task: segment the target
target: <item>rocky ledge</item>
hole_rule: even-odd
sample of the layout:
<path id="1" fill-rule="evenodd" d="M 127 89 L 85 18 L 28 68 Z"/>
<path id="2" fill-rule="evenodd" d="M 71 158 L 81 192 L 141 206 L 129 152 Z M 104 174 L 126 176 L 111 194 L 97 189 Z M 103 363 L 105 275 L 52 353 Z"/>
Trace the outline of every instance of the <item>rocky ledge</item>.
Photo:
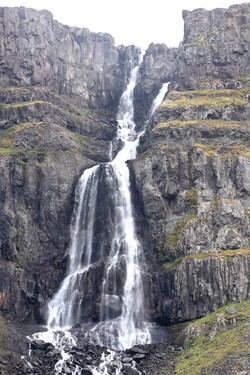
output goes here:
<path id="1" fill-rule="evenodd" d="M 169 328 L 169 343 L 154 344 L 134 347 L 123 352 L 116 352 L 112 354 L 108 368 L 108 374 L 115 374 L 118 368 L 121 374 L 134 375 L 139 373 L 154 375 L 183 375 L 187 374 L 198 375 L 221 375 L 225 374 L 232 375 L 248 375 L 250 368 L 250 353 L 249 349 L 250 335 L 250 313 L 249 299 L 240 303 L 223 307 L 209 315 L 203 318 Z M 53 373 L 55 364 L 61 359 L 60 351 L 52 345 L 41 340 L 35 339 L 31 342 L 22 334 L 34 332 L 34 326 L 23 326 L 23 331 L 20 325 L 15 327 L 9 322 L 1 320 L 0 325 L 0 332 L 1 338 L 0 373 L 4 375 L 16 375 L 29 374 L 33 375 Z M 102 354 L 109 356 L 110 352 L 107 348 L 84 343 L 79 340 L 77 346 L 66 350 L 71 357 L 64 363 L 62 374 L 73 374 L 77 367 L 82 370 L 82 374 L 91 375 L 93 368 L 98 367 L 103 360 Z"/>

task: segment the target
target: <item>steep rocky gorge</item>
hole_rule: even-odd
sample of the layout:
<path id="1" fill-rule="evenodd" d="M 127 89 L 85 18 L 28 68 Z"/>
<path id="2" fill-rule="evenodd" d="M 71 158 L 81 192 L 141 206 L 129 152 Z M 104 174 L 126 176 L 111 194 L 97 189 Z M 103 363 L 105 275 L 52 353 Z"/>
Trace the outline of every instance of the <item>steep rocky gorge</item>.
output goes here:
<path id="1" fill-rule="evenodd" d="M 137 158 L 130 165 L 134 208 L 138 231 L 149 266 L 145 281 L 151 292 L 147 300 L 148 314 L 151 320 L 164 325 L 191 320 L 205 315 L 230 302 L 238 302 L 250 297 L 250 162 L 249 127 L 250 109 L 250 4 L 234 5 L 228 9 L 182 11 L 185 24 L 183 41 L 178 48 L 169 48 L 164 45 L 151 44 L 145 53 L 135 91 L 135 120 L 139 128 L 147 118 L 149 109 L 163 82 L 170 82 L 165 100 L 157 111 L 141 141 Z M 54 20 L 50 12 L 22 8 L 0 8 L 0 222 L 0 311 L 3 316 L 14 320 L 41 323 L 46 319 L 46 305 L 64 276 L 70 239 L 70 224 L 73 208 L 75 186 L 83 170 L 98 163 L 110 160 L 111 142 L 115 138 L 117 105 L 128 79 L 130 68 L 138 63 L 139 50 L 135 47 L 115 46 L 113 38 L 109 34 L 93 33 L 88 30 L 64 26 Z M 97 305 L 86 312 L 86 318 L 98 318 L 98 287 L 90 274 L 89 279 L 89 293 Z"/>

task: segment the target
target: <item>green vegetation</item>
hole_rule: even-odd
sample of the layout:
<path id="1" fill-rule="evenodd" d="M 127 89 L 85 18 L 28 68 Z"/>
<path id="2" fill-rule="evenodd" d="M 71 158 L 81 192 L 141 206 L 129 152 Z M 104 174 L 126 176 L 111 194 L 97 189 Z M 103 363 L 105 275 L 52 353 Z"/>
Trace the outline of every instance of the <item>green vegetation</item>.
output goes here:
<path id="1" fill-rule="evenodd" d="M 158 130 L 163 130 L 170 127 L 184 127 L 191 126 L 200 125 L 218 128 L 242 126 L 242 122 L 232 121 L 216 120 L 210 119 L 212 120 L 192 120 L 188 121 L 174 120 L 162 123 L 157 124 L 157 125 L 153 130 L 154 133 Z"/>
<path id="2" fill-rule="evenodd" d="M 236 78 L 238 79 L 236 80 L 238 80 L 244 83 L 248 83 L 250 81 L 250 77 L 248 76 L 240 76 Z"/>
<path id="3" fill-rule="evenodd" d="M 170 269 L 184 261 L 188 260 L 197 259 L 201 260 L 203 259 L 207 259 L 212 257 L 221 258 L 232 258 L 236 256 L 249 256 L 250 254 L 250 247 L 242 247 L 242 248 L 234 250 L 225 250 L 218 252 L 214 252 L 200 253 L 196 253 L 180 258 L 174 260 L 170 262 L 165 263 L 164 266 L 165 269 Z"/>
<path id="4" fill-rule="evenodd" d="M 23 154 L 23 150 L 18 148 L 9 148 L 3 147 L 5 148 L 0 148 L 0 156 L 16 156 L 22 154 Z"/>
<path id="5" fill-rule="evenodd" d="M 191 145 L 193 146 L 190 145 L 194 150 L 199 149 L 201 149 L 207 157 L 218 156 L 216 157 L 225 158 L 236 157 L 241 156 L 250 157 L 250 148 L 247 147 L 243 144 L 237 144 L 229 146 L 225 145 L 213 145 L 202 143 L 197 144 Z M 176 151 L 185 150 L 187 151 L 188 147 L 187 146 L 181 147 L 172 147 L 163 145 L 158 148 L 163 152 L 176 153 Z M 191 154 L 190 157 L 191 159 Z"/>
<path id="6" fill-rule="evenodd" d="M 151 151 L 149 150 L 147 151 L 146 151 L 139 155 L 139 157 L 137 157 L 137 160 L 145 160 L 152 157 Z"/>
<path id="7" fill-rule="evenodd" d="M 46 104 L 53 105 L 52 103 L 41 100 L 37 100 L 35 101 L 30 101 L 14 103 L 10 103 L 6 104 L 7 103 L 2 103 L 0 104 L 0 108 L 18 108 L 26 106 L 34 105 L 39 104 Z"/>
<path id="8" fill-rule="evenodd" d="M 37 127 L 41 127 L 47 124 L 43 122 L 27 122 L 25 123 L 21 123 L 17 125 L 14 125 L 7 129 L 0 129 L 0 156 L 22 156 L 16 159 L 18 163 L 24 166 L 27 164 L 27 157 L 34 155 L 38 156 L 55 155 L 59 155 L 67 153 L 70 154 L 78 152 L 75 149 L 62 151 L 41 151 L 33 149 L 34 150 L 27 150 L 23 148 L 19 147 L 14 147 L 14 143 L 13 140 L 15 135 L 24 131 L 30 129 Z M 72 132 L 68 130 L 64 129 L 64 131 L 71 135 L 74 140 L 82 145 L 90 142 L 90 139 L 77 133 Z M 58 126 L 61 130 L 64 128 Z"/>
<path id="9" fill-rule="evenodd" d="M 172 91 L 168 99 L 163 102 L 160 106 L 167 108 L 182 108 L 188 106 L 194 107 L 205 106 L 222 107 L 231 105 L 240 106 L 244 106 L 247 102 L 245 98 L 250 91 L 249 89 L 238 89 L 240 90 L 222 89 L 216 90 L 210 89 L 205 90 L 187 91 L 177 92 L 179 91 Z"/>
<path id="10" fill-rule="evenodd" d="M 174 153 L 176 151 L 180 152 L 179 151 L 187 149 L 187 147 L 183 146 L 177 146 L 179 145 L 172 147 L 174 146 L 163 145 L 161 147 L 160 145 L 158 149 L 163 152 Z"/>
<path id="11" fill-rule="evenodd" d="M 86 143 L 88 144 L 92 141 L 94 140 L 92 139 L 91 138 L 80 134 L 72 131 L 70 131 L 70 134 L 74 140 L 78 143 L 82 145 L 82 144 Z"/>
<path id="12" fill-rule="evenodd" d="M 198 190 L 195 188 L 193 187 L 186 191 L 184 198 L 184 200 L 187 205 L 188 206 L 195 210 L 195 214 L 197 210 L 197 208 Z"/>
<path id="13" fill-rule="evenodd" d="M 235 367 L 236 372 L 244 370 L 241 366 L 241 357 L 250 355 L 250 346 L 248 340 L 248 329 L 250 314 L 250 300 L 246 300 L 240 303 L 229 305 L 221 308 L 207 316 L 197 320 L 189 324 L 190 332 L 186 340 L 186 347 L 177 358 L 177 363 L 175 371 L 175 375 L 199 375 L 202 371 L 206 371 L 206 374 L 213 374 L 212 366 L 217 363 L 222 363 L 231 355 L 238 359 L 237 369 Z M 226 309 L 233 306 L 237 313 L 233 315 L 228 315 Z M 226 323 L 224 328 L 218 328 L 217 321 L 218 317 Z M 235 324 L 229 324 L 234 320 Z M 216 333 L 211 336 L 211 332 Z"/>
<path id="14" fill-rule="evenodd" d="M 58 156 L 63 154 L 67 154 L 71 155 L 77 153 L 77 150 L 54 151 L 39 151 L 35 150 L 27 151 L 21 148 L 0 148 L 0 156 L 23 156 L 28 157 L 32 155 L 37 156 Z M 28 163 L 28 161 L 24 161 L 19 159 L 16 159 L 18 163 L 24 166 Z"/>
<path id="15" fill-rule="evenodd" d="M 53 106 L 56 108 L 58 108 L 66 113 L 71 116 L 79 116 L 79 118 L 85 117 L 95 111 L 88 108 L 83 108 L 81 102 L 81 107 L 78 107 L 73 100 L 69 98 L 59 94 L 52 92 L 46 87 L 38 87 L 34 86 L 32 87 L 26 86 L 28 87 L 23 86 L 21 87 L 4 87 L 0 88 L 0 92 L 11 92 L 15 93 L 17 98 L 19 97 L 22 100 L 22 94 L 24 94 L 28 97 L 34 97 L 39 98 L 39 96 L 43 98 L 39 100 L 38 99 L 31 101 L 21 101 L 16 103 L 6 103 L 0 104 L 0 108 L 17 108 L 29 105 L 41 104 L 45 104 Z M 50 99 L 47 101 L 42 99 L 47 96 Z"/>
<path id="16" fill-rule="evenodd" d="M 175 228 L 172 234 L 169 235 L 164 246 L 164 251 L 167 251 L 169 247 L 174 248 L 176 248 L 178 240 L 182 235 L 186 224 L 191 221 L 196 221 L 197 219 L 194 214 L 190 214 L 185 216 L 177 223 Z"/>
<path id="17" fill-rule="evenodd" d="M 20 108 L 28 106 L 32 106 L 40 104 L 41 105 L 45 105 L 55 109 L 62 113 L 64 116 L 76 118 L 78 120 L 84 121 L 85 117 L 83 113 L 74 113 L 61 107 L 51 102 L 41 100 L 37 100 L 35 101 L 31 101 L 14 103 L 6 104 L 0 104 L 0 109 L 3 108 L 9 109 L 10 108 Z"/>
<path id="18" fill-rule="evenodd" d="M 197 148 L 201 149 L 205 154 L 205 155 L 209 157 L 214 156 L 218 156 L 221 158 L 233 157 L 237 157 L 240 155 L 247 157 L 250 157 L 250 149 L 246 147 L 246 146 L 242 144 L 229 146 L 219 146 L 203 144 L 195 144 L 194 147 Z"/>
<path id="19" fill-rule="evenodd" d="M 191 43 L 186 43 L 185 42 L 184 47 L 187 47 L 195 45 L 201 45 L 204 47 L 210 47 L 217 44 L 216 43 L 214 39 L 214 37 L 217 35 L 213 32 L 204 32 L 202 33 L 196 34 L 192 39 Z"/>
<path id="20" fill-rule="evenodd" d="M 1 155 L 6 154 L 6 155 L 13 154 L 19 154 L 20 150 L 21 149 L 15 148 L 13 148 L 13 137 L 15 134 L 33 126 L 39 126 L 45 124 L 42 122 L 28 122 L 23 123 L 19 123 L 18 125 L 14 125 L 6 129 L 0 129 L 0 149 L 1 149 L 0 153 Z"/>

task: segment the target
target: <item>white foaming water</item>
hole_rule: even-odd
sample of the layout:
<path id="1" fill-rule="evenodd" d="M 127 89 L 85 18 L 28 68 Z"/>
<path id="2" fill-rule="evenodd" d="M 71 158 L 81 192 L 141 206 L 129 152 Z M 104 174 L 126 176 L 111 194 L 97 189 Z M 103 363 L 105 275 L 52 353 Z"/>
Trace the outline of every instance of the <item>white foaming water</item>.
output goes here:
<path id="1" fill-rule="evenodd" d="M 68 330 L 77 323 L 81 321 L 82 288 L 92 267 L 103 258 L 104 254 L 97 259 L 94 247 L 95 218 L 101 167 L 108 171 L 113 180 L 112 188 L 116 193 L 110 205 L 115 204 L 113 222 L 114 229 L 113 237 L 110 242 L 109 253 L 105 255 L 105 266 L 101 291 L 101 304 L 100 321 L 88 334 L 93 342 L 117 350 L 125 349 L 140 344 L 151 343 L 150 326 L 145 320 L 144 307 L 144 296 L 142 276 L 142 268 L 145 264 L 141 247 L 136 235 L 130 192 L 129 170 L 125 162 L 134 159 L 139 140 L 145 129 L 137 135 L 135 131 L 133 99 L 133 93 L 137 78 L 139 66 L 132 70 L 129 83 L 120 100 L 119 109 L 117 117 L 118 123 L 117 140 L 123 141 L 123 147 L 113 161 L 85 170 L 79 181 L 76 191 L 74 214 L 74 221 L 71 228 L 71 244 L 67 274 L 54 298 L 49 302 L 47 332 L 37 334 L 35 337 L 51 343 L 62 351 L 62 359 L 56 365 L 56 374 L 60 374 L 63 369 L 65 361 L 70 362 L 72 357 L 67 353 L 67 349 L 76 345 L 76 339 Z M 92 369 L 94 374 L 107 374 L 107 364 L 112 362 L 114 354 L 111 350 L 109 355 L 104 355 L 103 362 L 99 367 Z M 159 94 L 153 103 L 150 113 L 152 115 L 166 93 L 168 84 L 164 84 Z M 114 303 L 120 306 L 120 311 L 116 316 L 112 316 L 111 308 Z M 77 375 L 82 372 L 77 366 L 73 374 Z"/>
<path id="2" fill-rule="evenodd" d="M 93 240 L 93 228 L 95 217 L 95 210 L 97 191 L 97 186 L 98 180 L 96 177 L 98 166 L 85 170 L 79 181 L 76 191 L 76 202 L 74 215 L 76 219 L 74 224 L 71 229 L 71 234 L 72 242 L 70 252 L 70 259 L 69 263 L 68 274 L 62 283 L 60 288 L 54 297 L 50 302 L 48 308 L 48 320 L 47 324 L 48 328 L 56 330 L 71 328 L 78 320 L 79 310 L 76 306 L 77 302 L 79 308 L 79 285 L 80 279 L 85 276 L 91 264 L 91 257 L 93 250 L 92 246 Z"/>
<path id="3" fill-rule="evenodd" d="M 148 118 L 150 119 L 159 105 L 161 104 L 167 92 L 169 84 L 169 82 L 165 83 L 163 83 L 162 87 L 159 92 L 159 93 L 156 98 L 155 98 L 151 107 L 150 112 Z"/>
<path id="4" fill-rule="evenodd" d="M 133 95 L 136 82 L 140 65 L 142 61 L 142 54 L 139 61 L 139 65 L 132 70 L 130 80 L 126 89 L 122 95 L 119 102 L 117 118 L 118 124 L 117 139 L 124 141 L 125 145 L 129 142 L 134 140 L 136 136 L 135 130 L 134 115 L 134 108 L 133 103 L 134 95 Z"/>
<path id="5" fill-rule="evenodd" d="M 101 363 L 100 365 L 93 368 L 92 371 L 93 375 L 109 375 L 108 368 L 109 364 L 110 366 L 114 360 L 116 360 L 116 352 L 111 350 L 107 353 L 109 354 L 104 353 L 102 354 Z M 113 373 L 114 375 L 118 375 L 121 373 L 120 371 L 122 367 L 122 363 L 119 361 L 116 362 L 118 362 L 118 366 L 117 367 Z"/>

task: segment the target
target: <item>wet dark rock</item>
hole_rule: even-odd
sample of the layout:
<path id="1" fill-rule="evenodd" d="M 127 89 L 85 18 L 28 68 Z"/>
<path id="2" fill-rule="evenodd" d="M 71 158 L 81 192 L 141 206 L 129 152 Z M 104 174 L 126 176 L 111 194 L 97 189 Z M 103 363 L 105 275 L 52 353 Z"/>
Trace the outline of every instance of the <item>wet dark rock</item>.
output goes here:
<path id="1" fill-rule="evenodd" d="M 36 340 L 32 340 L 31 343 L 31 348 L 36 349 L 44 350 L 52 345 L 48 343 L 47 343 L 42 340 L 34 339 Z"/>
<path id="2" fill-rule="evenodd" d="M 132 355 L 135 354 L 142 354 L 147 355 L 149 352 L 142 347 L 136 346 L 135 346 L 131 348 L 126 350 L 127 353 L 131 353 Z"/>
<path id="3" fill-rule="evenodd" d="M 87 368 L 83 368 L 82 370 L 82 374 L 85 375 L 92 375 L 92 371 L 91 370 Z"/>
<path id="4" fill-rule="evenodd" d="M 138 354 L 140 353 L 136 354 L 133 356 L 133 361 L 134 359 L 137 363 L 138 362 L 145 358 L 145 354 Z"/>
<path id="5" fill-rule="evenodd" d="M 50 351 L 46 353 L 46 357 L 49 358 L 54 358 L 57 354 L 57 353 L 53 351 Z"/>
<path id="6" fill-rule="evenodd" d="M 127 364 L 132 362 L 133 360 L 133 358 L 131 357 L 123 357 L 122 360 L 123 363 L 127 363 Z"/>
<path id="7" fill-rule="evenodd" d="M 50 345 L 47 345 L 46 350 L 46 352 L 51 351 L 56 351 L 57 349 L 56 350 L 52 344 L 48 344 Z"/>

